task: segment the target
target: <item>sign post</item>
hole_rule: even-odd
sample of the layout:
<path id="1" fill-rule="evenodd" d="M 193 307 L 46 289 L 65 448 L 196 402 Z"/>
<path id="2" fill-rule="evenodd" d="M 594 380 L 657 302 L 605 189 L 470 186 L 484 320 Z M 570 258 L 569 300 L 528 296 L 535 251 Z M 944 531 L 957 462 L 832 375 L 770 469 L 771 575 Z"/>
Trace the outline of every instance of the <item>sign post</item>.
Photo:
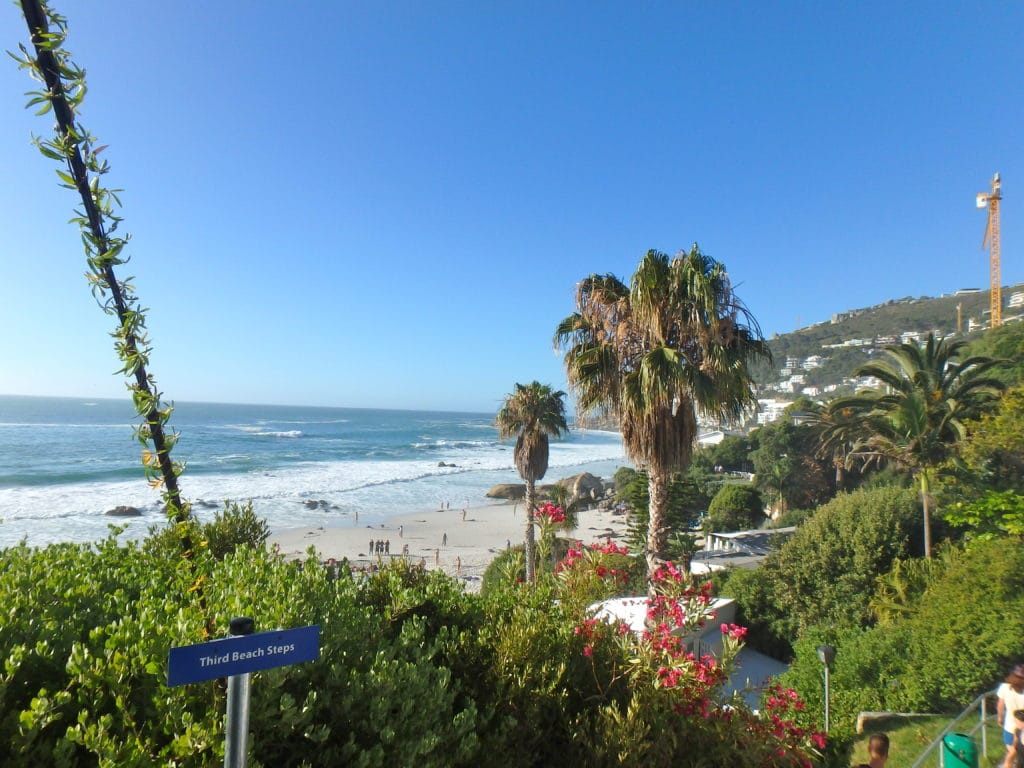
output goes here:
<path id="1" fill-rule="evenodd" d="M 221 678 L 228 678 L 224 768 L 246 768 L 250 693 L 250 672 L 319 659 L 319 625 L 314 625 L 295 629 L 270 631 L 253 634 L 254 623 L 252 618 L 243 617 L 232 619 L 229 626 L 229 637 L 195 645 L 170 648 L 168 662 L 168 687 Z"/>
<path id="2" fill-rule="evenodd" d="M 225 748 L 224 768 L 245 768 L 247 759 L 247 742 L 249 718 L 250 688 L 250 672 L 228 676 L 227 695 Z M 254 622 L 250 617 L 231 619 L 229 630 L 231 636 L 249 636 L 253 634 Z"/>

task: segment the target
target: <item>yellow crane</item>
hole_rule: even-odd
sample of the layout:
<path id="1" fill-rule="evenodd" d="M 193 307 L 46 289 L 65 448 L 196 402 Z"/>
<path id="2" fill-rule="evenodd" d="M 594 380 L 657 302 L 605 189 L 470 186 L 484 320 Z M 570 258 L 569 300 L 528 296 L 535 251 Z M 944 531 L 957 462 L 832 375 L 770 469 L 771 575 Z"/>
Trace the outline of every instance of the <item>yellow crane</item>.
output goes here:
<path id="1" fill-rule="evenodd" d="M 983 239 L 982 248 L 989 246 L 990 254 L 990 327 L 995 328 L 1001 326 L 1002 312 L 1000 249 L 999 205 L 1001 198 L 1001 185 L 999 173 L 995 173 L 992 180 L 990 193 L 977 193 L 976 200 L 977 209 L 988 208 L 988 218 L 985 235 Z"/>

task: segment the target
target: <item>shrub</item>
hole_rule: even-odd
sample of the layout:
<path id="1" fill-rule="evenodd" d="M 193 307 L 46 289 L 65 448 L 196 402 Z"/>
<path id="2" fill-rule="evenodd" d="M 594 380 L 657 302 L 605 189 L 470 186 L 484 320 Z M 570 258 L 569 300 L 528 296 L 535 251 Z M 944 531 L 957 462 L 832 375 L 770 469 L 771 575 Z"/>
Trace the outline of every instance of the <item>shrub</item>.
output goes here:
<path id="1" fill-rule="evenodd" d="M 872 491 L 857 491 L 839 496 L 819 509 L 775 552 L 770 555 L 763 567 L 773 598 L 781 613 L 789 615 L 797 631 L 821 623 L 861 626 L 869 623 L 868 606 L 877 576 L 888 571 L 895 558 L 918 554 L 920 517 L 916 493 L 913 489 L 883 488 Z"/>
<path id="2" fill-rule="evenodd" d="M 693 658 L 672 630 L 677 624 L 675 597 L 690 607 L 707 596 L 672 568 L 658 586 L 671 600 L 657 605 L 658 631 L 640 638 L 586 617 L 580 600 L 567 599 L 559 580 L 497 590 L 485 597 L 465 594 L 456 580 L 396 563 L 364 579 L 326 578 L 320 561 L 286 562 L 261 547 L 239 547 L 219 559 L 200 549 L 189 563 L 151 542 L 119 546 L 113 536 L 98 545 L 57 545 L 41 549 L 16 547 L 0 552 L 0 598 L 8 611 L 0 638 L 0 764 L 15 766 L 153 765 L 206 766 L 223 761 L 224 686 L 216 681 L 166 688 L 168 649 L 223 636 L 232 616 L 253 616 L 259 629 L 320 625 L 320 660 L 253 673 L 250 710 L 251 764 L 276 766 L 329 765 L 515 766 L 629 764 L 669 766 L 703 753 L 716 765 L 798 766 L 811 752 L 811 735 L 791 724 L 788 695 L 779 698 L 777 723 L 732 701 L 729 709 L 718 707 L 716 690 L 743 630 L 727 627 L 726 659 Z M 691 607 L 680 613 L 692 621 L 700 614 Z"/>
<path id="3" fill-rule="evenodd" d="M 833 721 L 845 733 L 850 733 L 859 710 L 958 712 L 981 693 L 995 688 L 1009 666 L 1024 655 L 1024 552 L 1017 540 L 1006 538 L 973 543 L 962 557 L 947 558 L 908 616 L 873 628 L 851 627 L 841 628 L 824 624 L 809 629 L 795 645 L 796 660 L 780 681 L 800 691 L 810 709 L 819 711 L 822 704 L 821 666 L 815 647 L 826 641 L 838 648 L 831 676 Z"/>
<path id="4" fill-rule="evenodd" d="M 873 490 L 860 490 L 840 495 L 819 509 L 765 560 L 752 576 L 730 577 L 722 593 L 737 600 L 743 621 L 751 627 L 753 646 L 773 655 L 788 647 L 793 638 L 814 625 L 867 626 L 871 621 L 869 604 L 875 589 L 875 578 L 889 570 L 894 560 L 918 554 L 920 519 L 916 490 L 886 487 Z"/>
<path id="5" fill-rule="evenodd" d="M 791 509 L 786 511 L 771 523 L 771 528 L 781 528 L 798 526 L 802 524 L 813 514 L 813 510 L 797 509 Z"/>
<path id="6" fill-rule="evenodd" d="M 497 590 L 511 587 L 518 583 L 525 583 L 525 557 L 523 545 L 518 545 L 499 553 L 487 566 L 482 577 L 481 588 L 481 595 L 488 595 Z"/>
<path id="7" fill-rule="evenodd" d="M 766 522 L 760 493 L 751 485 L 743 484 L 727 484 L 722 487 L 711 501 L 704 525 L 706 531 L 719 532 L 729 532 L 754 528 Z"/>
<path id="8" fill-rule="evenodd" d="M 178 552 L 182 535 L 187 533 L 200 548 L 204 548 L 215 558 L 219 560 L 241 547 L 262 548 L 271 533 L 266 521 L 255 514 L 251 503 L 226 502 L 223 510 L 216 512 L 212 521 L 205 523 L 200 522 L 193 516 L 182 522 L 158 526 L 151 526 L 145 545 L 149 551 L 161 551 L 165 557 L 175 557 Z"/>

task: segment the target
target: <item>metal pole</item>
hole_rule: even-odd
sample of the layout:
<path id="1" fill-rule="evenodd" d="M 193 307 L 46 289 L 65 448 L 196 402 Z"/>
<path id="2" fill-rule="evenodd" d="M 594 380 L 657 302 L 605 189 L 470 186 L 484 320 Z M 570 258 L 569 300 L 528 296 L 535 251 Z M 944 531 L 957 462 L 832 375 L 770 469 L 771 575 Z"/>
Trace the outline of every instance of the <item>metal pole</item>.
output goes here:
<path id="1" fill-rule="evenodd" d="M 822 645 L 817 648 L 817 655 L 822 662 L 825 670 L 824 679 L 825 696 L 824 705 L 824 723 L 825 733 L 828 734 L 830 730 L 830 713 L 829 709 L 830 687 L 830 667 L 836 656 L 836 649 L 829 645 Z"/>
<path id="2" fill-rule="evenodd" d="M 984 695 L 982 696 L 980 709 L 981 729 L 981 735 L 982 753 L 986 758 L 988 754 L 987 747 L 987 701 Z"/>
<path id="3" fill-rule="evenodd" d="M 824 684 L 825 688 L 824 715 L 824 725 L 826 734 L 830 733 L 830 713 L 829 704 L 830 682 L 830 676 L 829 665 L 826 663 L 825 668 Z"/>
<path id="4" fill-rule="evenodd" d="M 249 722 L 250 687 L 250 673 L 228 676 L 224 768 L 245 768 L 247 760 L 247 742 Z M 241 636 L 253 634 L 254 623 L 251 618 L 243 617 L 231 619 L 229 631 L 231 636 Z"/>

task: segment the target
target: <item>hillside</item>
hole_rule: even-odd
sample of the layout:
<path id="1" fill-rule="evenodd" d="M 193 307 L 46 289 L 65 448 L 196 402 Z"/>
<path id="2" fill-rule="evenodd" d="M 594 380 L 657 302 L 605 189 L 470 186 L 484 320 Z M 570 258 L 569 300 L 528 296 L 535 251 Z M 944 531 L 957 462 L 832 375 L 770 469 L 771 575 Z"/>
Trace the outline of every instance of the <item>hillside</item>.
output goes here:
<path id="1" fill-rule="evenodd" d="M 910 334 L 924 335 L 931 331 L 944 336 L 957 333 L 959 304 L 963 338 L 970 341 L 978 337 L 988 324 L 989 291 L 972 291 L 943 296 L 895 299 L 872 307 L 850 310 L 834 315 L 831 320 L 769 338 L 769 344 L 774 360 L 773 366 L 760 366 L 754 373 L 763 397 L 790 397 L 802 391 L 812 396 L 853 386 L 850 378 L 854 370 L 887 345 L 899 343 Z M 1024 312 L 1024 283 L 1003 288 L 1004 322 L 1019 320 Z"/>

